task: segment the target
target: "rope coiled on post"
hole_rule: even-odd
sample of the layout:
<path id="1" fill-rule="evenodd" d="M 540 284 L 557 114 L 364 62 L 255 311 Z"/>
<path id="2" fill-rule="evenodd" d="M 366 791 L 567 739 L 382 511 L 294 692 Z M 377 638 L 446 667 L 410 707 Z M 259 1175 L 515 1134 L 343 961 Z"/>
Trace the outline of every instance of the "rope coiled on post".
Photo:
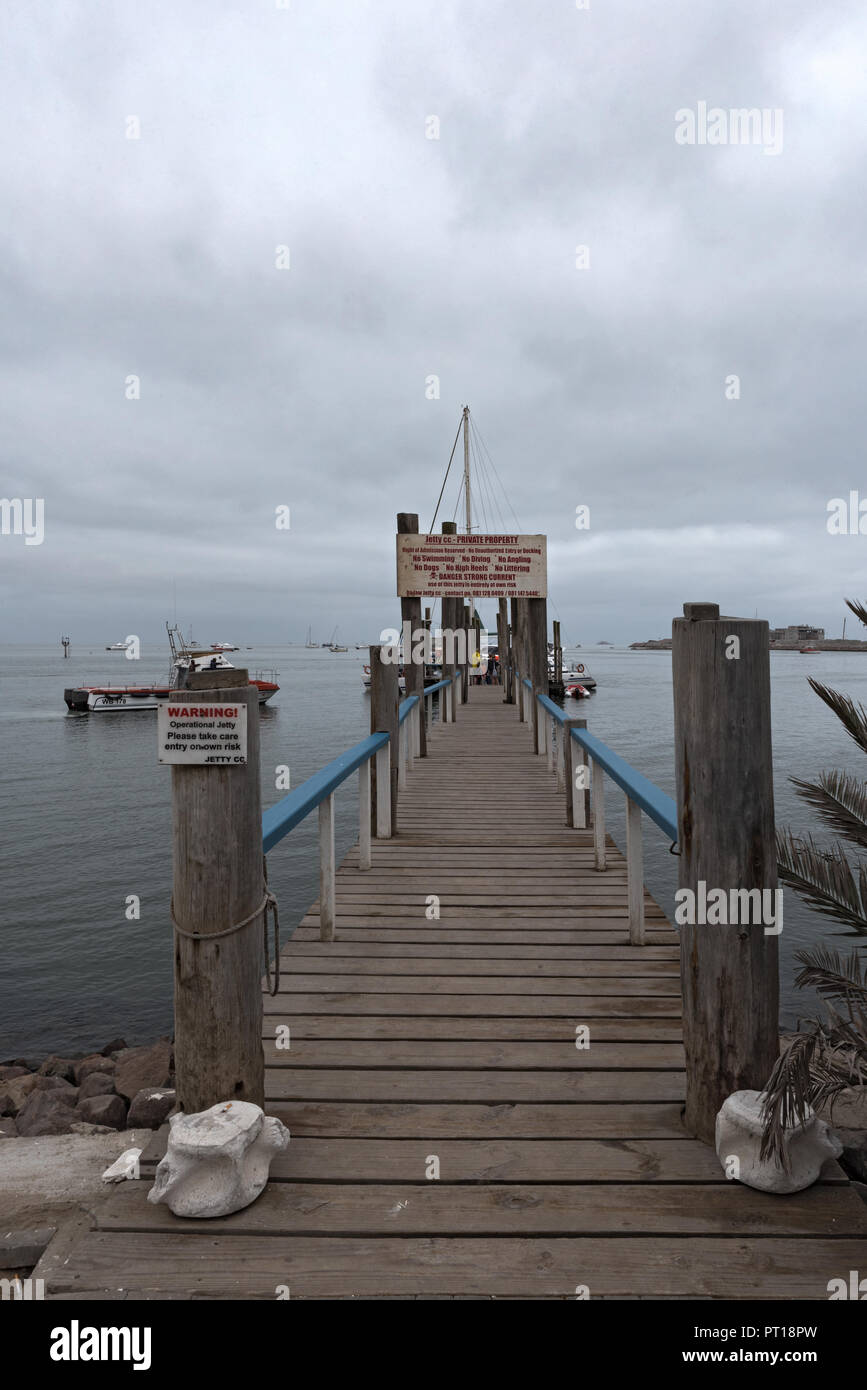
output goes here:
<path id="1" fill-rule="evenodd" d="M 275 996 L 279 988 L 280 970 L 278 905 L 275 896 L 267 886 L 267 864 L 263 855 L 263 870 L 265 883 L 263 899 L 256 909 L 241 921 L 219 932 L 209 933 L 193 932 L 181 927 L 175 916 L 173 896 L 170 903 L 170 915 L 175 931 L 185 938 L 200 941 L 212 941 L 224 938 L 242 929 L 258 918 L 261 913 L 263 917 L 263 944 L 268 985 L 271 996 Z M 272 983 L 270 960 L 268 949 L 268 912 L 272 913 L 274 937 L 274 978 Z"/>

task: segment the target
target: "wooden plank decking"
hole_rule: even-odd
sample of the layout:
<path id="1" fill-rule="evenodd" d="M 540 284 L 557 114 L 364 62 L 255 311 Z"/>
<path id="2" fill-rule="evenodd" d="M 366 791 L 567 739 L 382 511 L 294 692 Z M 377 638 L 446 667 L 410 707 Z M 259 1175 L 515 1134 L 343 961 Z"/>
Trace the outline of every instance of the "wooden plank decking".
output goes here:
<path id="1" fill-rule="evenodd" d="M 713 1151 L 686 1136 L 681 1121 L 684 1084 L 677 938 L 658 906 L 647 896 L 647 946 L 627 944 L 625 862 L 611 842 L 608 872 L 595 872 L 590 834 L 564 828 L 563 798 L 498 687 L 473 688 L 455 726 L 434 728 L 429 751 L 400 795 L 400 837 L 374 844 L 372 871 L 361 873 L 353 850 L 338 872 L 336 943 L 320 943 L 315 905 L 284 950 L 280 995 L 264 1002 L 268 1108 L 292 1130 L 289 1150 L 272 1165 L 271 1183 L 255 1205 L 228 1218 L 200 1223 L 179 1220 L 144 1199 L 165 1137 L 157 1136 L 142 1165 L 142 1180 L 113 1188 L 94 1215 L 94 1227 L 49 1275 L 50 1298 L 272 1298 L 286 1285 L 292 1298 L 573 1297 L 582 1285 L 596 1298 L 827 1298 L 827 1281 L 867 1264 L 867 1209 L 832 1162 L 821 1183 L 799 1195 L 776 1199 L 725 1181 Z M 291 1050 L 275 1048 L 275 1026 L 291 1025 Z M 590 1049 L 575 1049 L 576 1025 L 590 1028 Z M 426 898 L 440 897 L 440 920 L 425 918 Z"/>

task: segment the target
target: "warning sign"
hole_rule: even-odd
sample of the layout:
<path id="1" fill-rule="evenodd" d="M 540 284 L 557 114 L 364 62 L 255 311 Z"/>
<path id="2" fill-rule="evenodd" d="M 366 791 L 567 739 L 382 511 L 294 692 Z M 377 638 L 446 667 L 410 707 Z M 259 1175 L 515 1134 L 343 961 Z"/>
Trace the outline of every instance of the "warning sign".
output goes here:
<path id="1" fill-rule="evenodd" d="M 158 762 L 165 764 L 191 764 L 225 766 L 245 765 L 247 760 L 247 706 L 235 704 L 197 704 L 193 698 L 189 703 L 166 702 L 158 707 Z"/>
<path id="2" fill-rule="evenodd" d="M 397 592 L 399 597 L 450 596 L 547 598 L 547 570 L 546 537 L 542 535 L 432 535 L 402 534 L 397 536 Z"/>

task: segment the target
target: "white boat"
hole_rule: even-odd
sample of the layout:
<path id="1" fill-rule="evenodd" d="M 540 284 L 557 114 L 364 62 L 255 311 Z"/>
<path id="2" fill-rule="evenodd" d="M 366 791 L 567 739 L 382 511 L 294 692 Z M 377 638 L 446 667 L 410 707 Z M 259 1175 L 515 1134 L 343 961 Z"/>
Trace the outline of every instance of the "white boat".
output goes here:
<path id="1" fill-rule="evenodd" d="M 237 651 L 241 649 L 237 646 L 229 643 L 217 643 L 212 645 L 211 651 L 220 652 Z"/>
<path id="2" fill-rule="evenodd" d="M 318 648 L 319 644 L 312 641 L 312 628 L 308 627 L 307 639 L 305 643 L 305 648 Z"/>
<path id="3" fill-rule="evenodd" d="M 106 647 L 105 651 L 126 651 L 131 644 L 129 641 L 121 641 Z"/>
<path id="4" fill-rule="evenodd" d="M 235 669 L 222 653 L 212 650 L 193 650 L 187 646 L 178 629 L 166 623 L 172 660 L 166 680 L 136 685 L 104 685 L 69 688 L 64 691 L 64 699 L 69 710 L 78 713 L 101 712 L 135 712 L 157 709 L 167 701 L 171 693 L 183 687 L 189 673 L 211 670 Z M 259 705 L 265 704 L 279 689 L 272 673 L 257 672 L 255 678 L 249 679 L 249 685 L 257 688 Z"/>

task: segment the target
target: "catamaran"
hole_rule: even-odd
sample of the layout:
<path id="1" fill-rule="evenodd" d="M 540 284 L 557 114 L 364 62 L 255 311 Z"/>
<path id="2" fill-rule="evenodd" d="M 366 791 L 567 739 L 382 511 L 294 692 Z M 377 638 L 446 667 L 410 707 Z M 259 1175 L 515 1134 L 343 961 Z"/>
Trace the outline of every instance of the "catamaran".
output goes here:
<path id="1" fill-rule="evenodd" d="M 192 649 L 183 638 L 178 627 L 166 624 L 171 655 L 171 661 L 168 675 L 165 681 L 139 685 L 104 685 L 69 688 L 64 691 L 64 699 L 69 710 L 75 713 L 140 711 L 158 709 L 169 697 L 172 691 L 183 687 L 189 673 L 213 670 L 235 669 L 222 652 L 211 649 Z M 265 704 L 279 689 L 274 672 L 257 672 L 255 678 L 249 680 L 249 686 L 257 688 L 259 705 Z"/>

